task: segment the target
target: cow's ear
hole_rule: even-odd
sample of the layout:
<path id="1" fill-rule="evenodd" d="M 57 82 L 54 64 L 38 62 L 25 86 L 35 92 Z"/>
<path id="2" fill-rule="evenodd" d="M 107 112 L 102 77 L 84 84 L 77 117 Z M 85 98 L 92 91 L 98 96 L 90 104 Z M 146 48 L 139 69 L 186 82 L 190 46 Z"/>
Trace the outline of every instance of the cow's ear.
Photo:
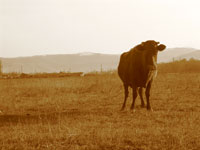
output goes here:
<path id="1" fill-rule="evenodd" d="M 140 44 L 136 46 L 137 49 L 141 51 L 145 50 L 144 49 L 144 46 L 141 44 Z"/>
<path id="2" fill-rule="evenodd" d="M 159 46 L 157 47 L 159 51 L 162 51 L 167 47 L 163 44 L 159 44 L 161 45 L 157 45 Z"/>

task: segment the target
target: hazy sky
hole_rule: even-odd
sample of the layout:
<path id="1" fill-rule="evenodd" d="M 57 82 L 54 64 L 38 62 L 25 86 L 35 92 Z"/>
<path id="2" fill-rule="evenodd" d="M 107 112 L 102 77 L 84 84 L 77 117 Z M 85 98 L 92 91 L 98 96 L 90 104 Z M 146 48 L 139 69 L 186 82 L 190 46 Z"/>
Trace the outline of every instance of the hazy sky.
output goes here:
<path id="1" fill-rule="evenodd" d="M 26 56 L 48 54 L 59 54 L 85 52 L 85 51 L 105 53 L 121 53 L 128 50 L 135 45 L 145 40 L 152 39 L 159 41 L 167 45 L 167 47 L 191 47 L 200 49 L 200 0 L 0 0 L 0 57 L 7 57 Z"/>

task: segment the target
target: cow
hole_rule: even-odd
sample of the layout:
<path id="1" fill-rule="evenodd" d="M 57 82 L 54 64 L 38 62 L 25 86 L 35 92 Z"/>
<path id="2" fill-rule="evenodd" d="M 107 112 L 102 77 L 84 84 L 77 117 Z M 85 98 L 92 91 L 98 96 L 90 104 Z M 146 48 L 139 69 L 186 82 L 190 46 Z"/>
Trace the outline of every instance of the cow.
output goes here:
<path id="1" fill-rule="evenodd" d="M 147 110 L 153 111 L 150 104 L 150 100 L 149 100 L 152 83 L 157 74 L 157 57 L 158 51 L 162 51 L 167 47 L 163 44 L 158 44 L 160 43 L 153 40 L 147 40 L 147 41 L 141 43 L 141 44 L 137 45 L 128 51 L 121 54 L 119 63 L 118 68 L 118 74 L 123 83 L 125 96 L 124 97 L 124 101 L 121 110 L 125 110 L 124 109 L 126 105 L 126 101 L 128 96 L 128 87 L 132 87 L 132 97 L 133 99 L 131 107 L 131 111 L 135 111 L 134 108 L 135 100 L 139 91 L 139 95 L 141 100 L 141 107 L 145 107 L 143 95 L 144 91 L 145 91 L 146 98 L 147 104 Z"/>

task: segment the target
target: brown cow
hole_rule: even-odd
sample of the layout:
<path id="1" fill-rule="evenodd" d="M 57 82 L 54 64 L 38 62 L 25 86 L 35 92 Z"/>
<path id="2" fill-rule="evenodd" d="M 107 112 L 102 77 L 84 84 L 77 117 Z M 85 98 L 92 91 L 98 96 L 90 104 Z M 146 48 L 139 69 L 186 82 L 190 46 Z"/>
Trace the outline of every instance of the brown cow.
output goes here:
<path id="1" fill-rule="evenodd" d="M 167 47 L 161 43 L 159 46 L 159 42 L 157 42 L 153 40 L 149 40 L 147 41 L 142 43 L 136 46 L 129 51 L 124 53 L 121 55 L 119 64 L 118 69 L 118 74 L 122 81 L 124 85 L 125 96 L 123 105 L 121 109 L 122 110 L 124 110 L 126 103 L 126 102 L 128 95 L 128 87 L 130 86 L 132 89 L 133 97 L 133 101 L 131 106 L 131 110 L 135 110 L 134 109 L 135 100 L 138 94 L 138 88 L 141 101 L 141 106 L 144 107 L 144 103 L 143 96 L 144 89 L 146 89 L 145 93 L 147 102 L 147 110 L 152 110 L 151 107 L 149 100 L 151 86 L 154 79 L 157 73 L 157 55 L 158 51 L 162 51 Z"/>

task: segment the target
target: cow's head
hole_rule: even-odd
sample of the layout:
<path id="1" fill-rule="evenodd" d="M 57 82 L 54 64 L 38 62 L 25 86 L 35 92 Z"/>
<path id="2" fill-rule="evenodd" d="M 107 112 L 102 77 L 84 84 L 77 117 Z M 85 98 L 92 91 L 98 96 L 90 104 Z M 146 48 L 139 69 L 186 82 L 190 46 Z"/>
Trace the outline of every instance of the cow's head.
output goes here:
<path id="1" fill-rule="evenodd" d="M 160 43 L 153 40 L 149 40 L 145 42 L 143 42 L 139 45 L 137 47 L 138 50 L 143 52 L 144 56 L 143 54 L 143 60 L 146 67 L 151 70 L 155 70 L 157 67 L 157 57 L 158 51 L 162 51 L 167 47 L 163 44 L 158 44 Z"/>

